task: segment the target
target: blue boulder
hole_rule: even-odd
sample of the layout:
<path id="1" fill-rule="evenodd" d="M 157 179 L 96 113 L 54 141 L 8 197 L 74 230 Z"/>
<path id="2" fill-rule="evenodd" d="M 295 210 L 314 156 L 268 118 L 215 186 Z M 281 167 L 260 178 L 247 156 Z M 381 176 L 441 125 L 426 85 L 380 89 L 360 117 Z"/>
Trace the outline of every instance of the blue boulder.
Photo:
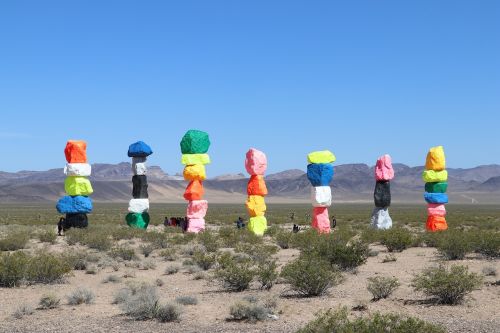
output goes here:
<path id="1" fill-rule="evenodd" d="M 448 203 L 448 195 L 445 193 L 433 193 L 425 192 L 424 194 L 424 198 L 427 203 L 434 204 L 444 204 Z"/>
<path id="2" fill-rule="evenodd" d="M 89 197 L 85 196 L 64 196 L 57 202 L 56 208 L 60 214 L 65 214 L 88 213 L 90 213 L 93 208 L 92 201 Z"/>
<path id="3" fill-rule="evenodd" d="M 313 187 L 322 186 L 328 186 L 333 178 L 334 173 L 334 169 L 332 164 L 326 163 L 320 164 L 309 164 L 307 167 L 307 176 Z"/>
<path id="4" fill-rule="evenodd" d="M 137 141 L 139 142 L 134 143 L 129 146 L 128 152 L 128 156 L 131 157 L 146 157 L 152 154 L 153 152 L 150 146 L 145 143 L 141 141 Z"/>

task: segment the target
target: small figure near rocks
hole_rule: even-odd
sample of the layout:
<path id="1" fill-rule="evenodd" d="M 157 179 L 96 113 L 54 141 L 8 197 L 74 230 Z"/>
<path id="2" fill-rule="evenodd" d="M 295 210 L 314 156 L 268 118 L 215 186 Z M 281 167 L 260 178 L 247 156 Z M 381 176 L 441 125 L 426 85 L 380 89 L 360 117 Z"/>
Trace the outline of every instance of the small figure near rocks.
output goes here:
<path id="1" fill-rule="evenodd" d="M 296 224 L 294 224 L 293 227 L 293 233 L 298 233 L 300 231 L 300 227 Z"/>

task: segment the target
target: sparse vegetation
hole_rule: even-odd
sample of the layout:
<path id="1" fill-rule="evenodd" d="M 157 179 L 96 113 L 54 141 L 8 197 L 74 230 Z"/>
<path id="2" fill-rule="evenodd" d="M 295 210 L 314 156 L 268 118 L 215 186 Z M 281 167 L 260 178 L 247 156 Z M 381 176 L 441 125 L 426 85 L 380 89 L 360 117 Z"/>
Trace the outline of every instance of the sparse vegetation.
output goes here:
<path id="1" fill-rule="evenodd" d="M 291 285 L 291 289 L 303 296 L 320 296 L 326 294 L 329 289 L 339 284 L 342 280 L 342 275 L 338 270 L 331 266 L 329 262 L 320 257 L 306 256 L 302 256 L 297 259 L 287 264 L 282 270 L 281 275 L 287 283 Z"/>
<path id="2" fill-rule="evenodd" d="M 275 260 L 265 260 L 267 261 L 260 262 L 257 267 L 256 272 L 257 279 L 260 284 L 260 288 L 264 290 L 268 290 L 272 288 L 279 275 L 277 271 L 277 265 Z"/>
<path id="3" fill-rule="evenodd" d="M 41 242 L 46 243 L 55 244 L 57 239 L 57 235 L 55 231 L 53 230 L 46 230 L 38 233 L 38 238 Z"/>
<path id="4" fill-rule="evenodd" d="M 412 280 L 412 285 L 416 291 L 421 291 L 428 296 L 434 297 L 438 303 L 455 305 L 463 301 L 465 296 L 481 286 L 482 282 L 482 278 L 478 275 L 474 273 L 470 273 L 467 266 L 454 265 L 449 269 L 442 265 L 441 266 L 429 268 Z"/>
<path id="5" fill-rule="evenodd" d="M 45 310 L 58 308 L 60 304 L 61 299 L 57 296 L 56 295 L 51 293 L 52 294 L 46 294 L 42 296 L 39 302 L 39 308 Z"/>
<path id="6" fill-rule="evenodd" d="M 0 240 L 0 251 L 16 251 L 25 248 L 30 238 L 29 234 L 23 231 L 14 231 L 8 233 L 2 238 Z"/>
<path id="7" fill-rule="evenodd" d="M 404 228 L 400 228 L 396 227 L 397 228 L 392 228 L 388 230 L 384 230 L 381 234 L 381 243 L 386 246 L 389 252 L 400 252 L 410 247 L 415 242 L 413 234 L 408 230 Z"/>
<path id="8" fill-rule="evenodd" d="M 372 300 L 377 301 L 381 299 L 384 299 L 391 295 L 400 285 L 397 279 L 392 277 L 383 277 L 380 276 L 376 277 L 372 277 L 368 278 L 368 283 L 367 287 L 368 291 L 372 294 Z"/>
<path id="9" fill-rule="evenodd" d="M 67 301 L 69 305 L 74 305 L 91 304 L 93 303 L 95 298 L 95 294 L 89 289 L 81 287 L 75 290 L 67 296 Z"/>
<path id="10" fill-rule="evenodd" d="M 485 266 L 484 268 L 483 266 L 482 272 L 484 276 L 497 276 L 497 269 L 493 266 Z"/>
<path id="11" fill-rule="evenodd" d="M 446 333 L 445 329 L 440 326 L 425 322 L 417 318 L 409 317 L 405 317 L 395 314 L 384 314 L 376 313 L 369 317 L 359 317 L 354 319 L 350 319 L 348 309 L 344 307 L 333 311 L 331 310 L 318 314 L 316 319 L 307 324 L 304 328 L 300 329 L 297 333 L 310 333 L 325 332 L 348 333 L 377 333 L 381 332 L 402 333 Z"/>
<path id="12" fill-rule="evenodd" d="M 166 276 L 167 275 L 171 275 L 175 274 L 179 272 L 180 268 L 178 265 L 168 265 L 165 271 Z"/>
<path id="13" fill-rule="evenodd" d="M 472 252 L 474 247 L 472 238 L 469 233 L 463 231 L 457 230 L 450 230 L 446 233 L 441 235 L 437 242 L 437 248 L 439 252 L 445 259 L 450 260 L 461 260 L 465 258 L 466 254 Z"/>
<path id="14" fill-rule="evenodd" d="M 197 305 L 198 303 L 198 301 L 196 297 L 190 296 L 181 296 L 176 298 L 176 302 L 179 304 L 184 305 Z"/>
<path id="15" fill-rule="evenodd" d="M 120 258 L 123 260 L 127 261 L 136 260 L 137 258 L 134 249 L 126 245 L 120 245 L 112 248 L 110 252 L 110 256 L 114 258 Z"/>
<path id="16" fill-rule="evenodd" d="M 163 323 L 168 322 L 172 322 L 177 321 L 180 319 L 181 313 L 181 309 L 175 305 L 171 304 L 165 304 L 167 305 L 162 305 L 158 307 L 156 313 L 155 312 L 155 317 L 158 321 Z"/>
<path id="17" fill-rule="evenodd" d="M 214 266 L 217 260 L 217 255 L 214 253 L 207 253 L 198 250 L 194 252 L 192 260 L 199 267 L 204 270 L 208 270 Z"/>
<path id="18" fill-rule="evenodd" d="M 120 283 L 122 281 L 121 277 L 120 277 L 116 275 L 112 274 L 108 276 L 101 282 L 105 283 Z"/>
<path id="19" fill-rule="evenodd" d="M 34 309 L 32 306 L 25 303 L 24 303 L 19 306 L 16 309 L 12 315 L 13 317 L 17 319 L 21 319 L 26 316 L 31 315 L 34 313 Z"/>
<path id="20" fill-rule="evenodd" d="M 146 258 L 150 256 L 150 255 L 154 250 L 155 249 L 153 245 L 149 244 L 145 244 L 147 245 L 142 245 L 139 247 L 140 251 Z"/>
<path id="21" fill-rule="evenodd" d="M 247 289 L 255 276 L 255 271 L 252 264 L 249 260 L 239 261 L 231 256 L 220 257 L 219 264 L 215 272 L 215 277 L 221 284 L 225 290 L 239 292 Z"/>
<path id="22" fill-rule="evenodd" d="M 253 322 L 266 320 L 271 312 L 268 308 L 260 304 L 246 301 L 238 301 L 230 307 L 230 315 L 232 320 L 247 320 Z"/>

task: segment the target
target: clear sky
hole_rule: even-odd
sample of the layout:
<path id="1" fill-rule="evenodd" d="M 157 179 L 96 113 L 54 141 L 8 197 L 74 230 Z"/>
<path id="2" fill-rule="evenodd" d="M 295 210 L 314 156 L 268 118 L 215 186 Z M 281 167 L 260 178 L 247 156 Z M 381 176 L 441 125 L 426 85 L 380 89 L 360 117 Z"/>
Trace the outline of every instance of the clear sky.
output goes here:
<path id="1" fill-rule="evenodd" d="M 88 155 L 91 163 L 128 161 L 126 154 L 129 143 L 144 139 L 155 151 L 149 161 L 171 173 L 181 171 L 179 141 L 186 130 L 193 128 L 209 131 L 212 141 L 210 152 L 213 162 L 208 171 L 210 176 L 244 171 L 243 162 L 246 149 L 254 147 L 267 152 L 270 172 L 306 167 L 306 153 L 315 150 L 330 149 L 336 154 L 338 164 L 358 162 L 372 164 L 380 154 L 389 153 L 395 162 L 422 166 L 428 147 L 444 144 L 450 168 L 500 163 L 500 1 L 419 0 L 395 1 L 233 1 L 88 1 L 26 1 L 0 1 L 0 171 L 39 170 L 64 166 L 63 150 L 67 139 L 84 139 L 88 141 Z"/>

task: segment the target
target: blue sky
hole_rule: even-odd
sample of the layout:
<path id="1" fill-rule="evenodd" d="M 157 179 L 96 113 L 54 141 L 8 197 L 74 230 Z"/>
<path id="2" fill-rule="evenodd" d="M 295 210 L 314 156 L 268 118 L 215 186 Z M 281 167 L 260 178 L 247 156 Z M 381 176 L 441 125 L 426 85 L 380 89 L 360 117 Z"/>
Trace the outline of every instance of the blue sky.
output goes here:
<path id="1" fill-rule="evenodd" d="M 428 147 L 444 144 L 449 167 L 466 167 L 500 162 L 500 2 L 492 1 L 176 1 L 18 1 L 0 2 L 0 171 L 39 170 L 61 166 L 65 163 L 63 151 L 67 138 L 88 140 L 88 155 L 91 163 L 128 161 L 126 154 L 129 144 L 140 139 L 150 144 L 155 152 L 149 161 L 171 173 L 181 171 L 179 142 L 186 129 L 195 128 L 209 132 L 213 143 L 210 152 L 213 162 L 207 171 L 212 175 L 244 171 L 243 162 L 246 149 L 255 147 L 268 153 L 269 172 L 306 167 L 306 154 L 312 150 L 329 149 L 335 153 L 339 164 L 358 162 L 372 164 L 380 154 L 389 153 L 395 162 L 422 166 Z"/>

